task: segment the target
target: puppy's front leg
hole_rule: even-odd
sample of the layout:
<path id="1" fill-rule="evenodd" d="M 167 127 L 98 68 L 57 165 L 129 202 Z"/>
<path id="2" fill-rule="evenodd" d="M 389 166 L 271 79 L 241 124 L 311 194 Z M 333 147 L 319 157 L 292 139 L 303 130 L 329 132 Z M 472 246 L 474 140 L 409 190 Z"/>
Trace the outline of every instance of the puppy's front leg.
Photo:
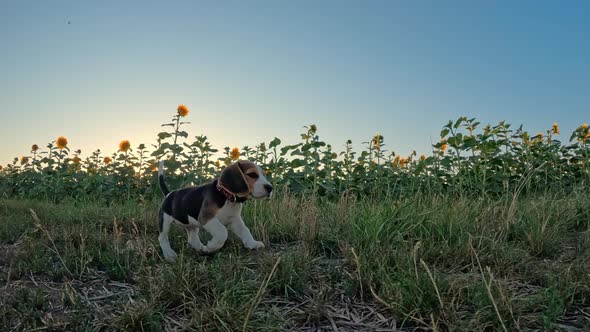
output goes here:
<path id="1" fill-rule="evenodd" d="M 228 237 L 228 233 L 226 228 L 217 218 L 213 218 L 202 227 L 209 232 L 213 236 L 206 245 L 202 247 L 202 251 L 209 253 L 219 250 L 224 244 Z"/>
<path id="2" fill-rule="evenodd" d="M 244 223 L 241 217 L 233 217 L 229 226 L 233 233 L 241 239 L 245 247 L 249 249 L 260 249 L 266 247 L 263 243 L 254 239 L 249 230 Z"/>

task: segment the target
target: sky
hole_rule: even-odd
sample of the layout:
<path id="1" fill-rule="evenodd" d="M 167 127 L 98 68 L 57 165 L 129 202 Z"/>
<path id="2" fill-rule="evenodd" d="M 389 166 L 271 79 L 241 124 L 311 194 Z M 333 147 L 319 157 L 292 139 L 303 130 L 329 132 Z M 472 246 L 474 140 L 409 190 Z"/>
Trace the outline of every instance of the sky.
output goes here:
<path id="1" fill-rule="evenodd" d="M 216 148 L 252 145 L 278 137 L 288 144 L 297 142 L 303 125 L 318 124 L 320 138 L 340 151 L 348 138 L 359 148 L 377 133 L 383 135 L 388 149 L 404 155 L 414 150 L 427 153 L 447 121 L 462 116 L 475 117 L 485 124 L 505 120 L 535 133 L 559 122 L 565 141 L 574 128 L 590 120 L 590 2 L 586 1 L 281 1 L 64 1 L 0 0 L 0 165 L 29 152 L 32 144 L 44 145 L 62 135 L 68 137 L 72 149 L 81 149 L 85 155 L 98 148 L 109 154 L 117 150 L 119 140 L 128 139 L 133 145 L 154 143 L 161 124 L 171 119 L 179 103 L 190 107 L 188 133 L 192 136 L 206 134 Z"/>

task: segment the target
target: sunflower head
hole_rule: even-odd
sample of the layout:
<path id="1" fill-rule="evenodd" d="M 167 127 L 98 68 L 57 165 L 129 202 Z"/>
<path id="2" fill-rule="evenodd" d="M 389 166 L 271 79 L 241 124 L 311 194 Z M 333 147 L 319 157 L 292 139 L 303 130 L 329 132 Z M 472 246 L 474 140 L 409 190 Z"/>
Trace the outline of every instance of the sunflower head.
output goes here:
<path id="1" fill-rule="evenodd" d="M 443 153 L 447 150 L 448 146 L 447 142 L 446 144 L 446 139 L 443 138 L 441 141 L 441 146 L 440 148 Z"/>
<path id="2" fill-rule="evenodd" d="M 240 155 L 240 151 L 239 151 L 238 147 L 235 147 L 231 150 L 230 155 L 231 159 L 234 160 L 234 161 L 239 159 Z"/>
<path id="3" fill-rule="evenodd" d="M 29 158 L 25 156 L 22 156 L 20 159 L 21 166 L 22 165 L 27 164 L 29 160 Z"/>
<path id="4" fill-rule="evenodd" d="M 317 126 L 315 124 L 311 124 L 309 129 L 311 129 L 309 130 L 313 133 L 317 132 Z"/>
<path id="5" fill-rule="evenodd" d="M 72 159 L 72 161 L 74 164 L 78 164 L 82 161 L 81 160 L 78 156 L 74 156 Z"/>
<path id="6" fill-rule="evenodd" d="M 112 161 L 112 159 L 111 158 L 107 156 L 108 157 L 104 157 L 103 162 L 106 165 L 110 164 Z"/>
<path id="7" fill-rule="evenodd" d="M 557 123 L 558 122 L 554 122 L 552 126 L 552 131 L 553 129 L 554 134 L 559 135 L 560 133 L 559 127 Z"/>
<path id="8" fill-rule="evenodd" d="M 129 141 L 127 140 L 122 140 L 119 144 L 119 151 L 124 152 L 125 152 L 129 151 L 131 146 Z"/>
<path id="9" fill-rule="evenodd" d="M 61 136 L 57 138 L 56 143 L 56 147 L 59 149 L 63 149 L 67 147 L 68 141 L 66 137 L 62 136 Z"/>
<path id="10" fill-rule="evenodd" d="M 588 125 L 589 124 L 585 123 L 581 125 L 581 128 L 585 130 L 588 129 Z"/>
<path id="11" fill-rule="evenodd" d="M 152 172 L 154 172 L 158 170 L 158 167 L 157 167 L 155 162 L 151 162 L 149 165 L 148 170 Z"/>
<path id="12" fill-rule="evenodd" d="M 424 154 L 423 153 L 420 157 L 420 160 L 423 161 L 426 159 L 426 155 Z"/>
<path id="13" fill-rule="evenodd" d="M 214 164 L 217 169 L 220 169 L 221 168 L 221 164 L 219 160 L 216 160 Z"/>
<path id="14" fill-rule="evenodd" d="M 186 117 L 189 113 L 190 111 L 186 105 L 182 104 L 179 104 L 177 108 L 178 115 L 182 117 Z"/>
<path id="15" fill-rule="evenodd" d="M 377 133 L 372 140 L 373 146 L 374 144 L 375 149 L 379 150 L 380 149 L 380 145 L 382 140 L 382 136 L 378 133 Z"/>
<path id="16" fill-rule="evenodd" d="M 36 144 L 33 144 L 31 147 L 31 151 L 36 152 L 39 148 L 40 147 Z"/>

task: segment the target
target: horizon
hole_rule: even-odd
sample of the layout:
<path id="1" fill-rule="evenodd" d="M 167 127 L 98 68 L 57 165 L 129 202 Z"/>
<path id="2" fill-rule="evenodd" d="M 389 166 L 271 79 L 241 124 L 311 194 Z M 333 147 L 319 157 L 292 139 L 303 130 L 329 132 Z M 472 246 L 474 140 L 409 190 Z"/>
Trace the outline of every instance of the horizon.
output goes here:
<path id="1" fill-rule="evenodd" d="M 426 1 L 408 4 L 374 1 L 361 4 L 354 2 L 257 2 L 257 9 L 238 2 L 218 4 L 181 1 L 170 4 L 147 4 L 140 2 L 85 4 L 69 1 L 36 2 L 22 1 L 0 3 L 0 55 L 4 74 L 0 78 L 0 122 L 5 125 L 0 135 L 0 166 L 10 162 L 14 158 L 29 154 L 32 143 L 42 147 L 59 136 L 68 137 L 71 150 L 81 149 L 84 157 L 99 148 L 106 156 L 117 150 L 120 140 L 128 139 L 133 146 L 155 143 L 160 126 L 174 116 L 177 104 L 186 104 L 191 111 L 186 129 L 190 138 L 205 134 L 215 148 L 253 146 L 277 137 L 287 144 L 297 142 L 304 125 L 317 124 L 320 137 L 340 153 L 348 138 L 358 150 L 377 133 L 384 136 L 387 149 L 402 155 L 430 153 L 432 144 L 438 142 L 442 125 L 461 116 L 474 117 L 484 124 L 505 121 L 533 133 L 547 130 L 557 121 L 563 134 L 558 138 L 566 144 L 573 129 L 588 121 L 589 96 L 584 88 L 590 86 L 590 46 L 583 42 L 590 31 L 590 4 L 580 1 L 561 4 L 527 1 L 516 3 L 502 1 L 489 4 L 454 1 L 452 5 Z"/>

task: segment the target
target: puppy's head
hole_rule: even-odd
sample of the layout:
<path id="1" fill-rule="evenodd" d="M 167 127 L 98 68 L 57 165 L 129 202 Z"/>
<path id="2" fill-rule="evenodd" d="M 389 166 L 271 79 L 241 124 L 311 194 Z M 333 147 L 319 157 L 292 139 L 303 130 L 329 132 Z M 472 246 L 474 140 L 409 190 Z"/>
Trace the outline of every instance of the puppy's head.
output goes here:
<path id="1" fill-rule="evenodd" d="M 272 185 L 267 180 L 263 171 L 259 166 L 252 162 L 248 161 L 237 161 L 237 162 L 225 168 L 222 172 L 219 179 L 220 184 L 239 197 L 245 197 L 249 195 L 255 198 L 261 198 L 270 197 L 273 189 Z"/>

